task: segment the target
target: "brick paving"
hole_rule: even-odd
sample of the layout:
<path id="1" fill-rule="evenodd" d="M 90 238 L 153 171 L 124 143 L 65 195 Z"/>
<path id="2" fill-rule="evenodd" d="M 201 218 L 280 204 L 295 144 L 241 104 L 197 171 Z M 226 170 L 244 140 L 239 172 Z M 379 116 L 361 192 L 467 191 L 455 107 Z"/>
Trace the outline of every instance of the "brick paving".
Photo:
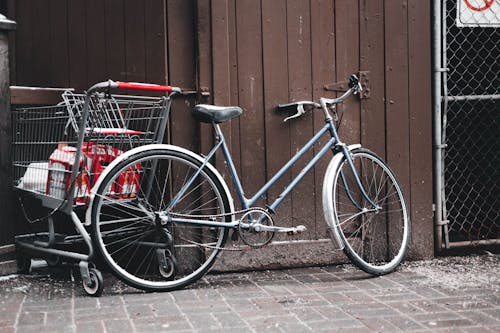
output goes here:
<path id="1" fill-rule="evenodd" d="M 373 278 L 348 265 L 224 274 L 210 274 L 189 288 L 169 293 L 144 293 L 127 286 L 105 273 L 105 293 L 99 298 L 86 296 L 76 275 L 69 268 L 53 269 L 42 269 L 29 276 L 13 276 L 0 279 L 0 332 L 239 332 L 400 332 L 418 331 L 441 332 L 500 332 L 500 291 L 497 256 L 479 256 L 472 262 L 459 263 L 443 260 L 412 263 L 387 276 Z M 456 285 L 442 284 L 447 281 L 458 281 Z"/>

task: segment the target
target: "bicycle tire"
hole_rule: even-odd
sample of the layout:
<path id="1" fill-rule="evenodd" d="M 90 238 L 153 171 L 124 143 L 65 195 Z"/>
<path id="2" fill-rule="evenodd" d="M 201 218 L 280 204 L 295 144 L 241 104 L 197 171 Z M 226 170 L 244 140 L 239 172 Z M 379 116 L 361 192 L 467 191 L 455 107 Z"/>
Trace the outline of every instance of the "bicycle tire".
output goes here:
<path id="1" fill-rule="evenodd" d="M 356 183 L 352 170 L 344 156 L 336 166 L 330 187 L 333 204 L 333 209 L 329 212 L 333 213 L 334 228 L 342 243 L 344 252 L 354 265 L 366 272 L 373 275 L 383 275 L 394 271 L 404 259 L 408 249 L 410 234 L 410 221 L 408 215 L 407 208 L 401 188 L 392 171 L 387 164 L 374 153 L 366 149 L 358 148 L 350 151 L 352 159 L 360 180 L 369 198 L 381 208 L 375 211 L 372 205 L 365 199 Z"/>
<path id="2" fill-rule="evenodd" d="M 226 240 L 228 232 L 227 228 L 213 228 L 168 222 L 165 226 L 161 224 L 158 213 L 165 210 L 178 189 L 202 166 L 202 162 L 179 149 L 153 148 L 135 153 L 113 166 L 98 186 L 91 207 L 92 238 L 99 253 L 115 275 L 129 285 L 147 291 L 168 291 L 181 288 L 198 280 L 211 268 Z M 224 214 L 233 212 L 227 189 L 206 165 L 176 205 L 170 208 L 172 212 L 192 215 Z M 134 180 L 125 191 L 128 198 L 123 197 L 123 180 L 127 174 Z M 229 222 L 232 218 L 230 214 L 222 217 L 218 217 L 218 221 Z M 165 271 L 173 273 L 166 276 Z M 168 267 L 174 263 L 177 267 Z"/>

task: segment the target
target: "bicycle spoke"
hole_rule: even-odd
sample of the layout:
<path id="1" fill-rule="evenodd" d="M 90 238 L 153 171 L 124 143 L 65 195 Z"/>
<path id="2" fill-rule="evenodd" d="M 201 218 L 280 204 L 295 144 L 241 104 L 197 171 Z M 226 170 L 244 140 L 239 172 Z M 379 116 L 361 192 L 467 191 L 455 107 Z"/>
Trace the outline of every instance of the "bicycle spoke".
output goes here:
<path id="1" fill-rule="evenodd" d="M 344 162 L 339 165 L 333 186 L 333 193 L 336 227 L 345 246 L 344 251 L 354 263 L 367 272 L 374 274 L 384 274 L 394 269 L 402 259 L 406 251 L 408 243 L 408 221 L 401 191 L 397 183 L 390 174 L 390 170 L 372 153 L 359 149 L 359 153 L 352 153 L 353 165 L 357 168 L 353 171 L 349 163 Z M 371 203 L 363 196 L 363 189 L 369 198 L 378 208 L 373 208 Z M 358 174 L 358 178 L 361 182 L 362 189 L 357 185 L 354 171 Z"/>
<path id="2" fill-rule="evenodd" d="M 183 153 L 160 150 L 161 154 L 153 150 L 138 153 L 136 157 L 131 156 L 120 165 L 116 166 L 114 172 L 110 172 L 96 194 L 97 208 L 93 212 L 93 224 L 99 248 L 105 259 L 115 273 L 132 285 L 147 290 L 169 290 L 178 288 L 196 279 L 211 266 L 227 235 L 227 229 L 174 223 L 166 219 L 160 219 L 160 214 L 174 214 L 188 215 L 195 219 L 201 215 L 220 214 L 219 222 L 229 221 L 231 215 L 223 215 L 229 212 L 228 200 L 222 186 L 217 178 L 203 170 L 199 170 L 201 163 Z M 138 189 L 134 199 L 111 198 L 101 190 L 119 182 L 119 178 L 125 170 L 141 170 L 141 175 L 138 179 Z M 171 205 L 175 197 L 176 205 Z"/>

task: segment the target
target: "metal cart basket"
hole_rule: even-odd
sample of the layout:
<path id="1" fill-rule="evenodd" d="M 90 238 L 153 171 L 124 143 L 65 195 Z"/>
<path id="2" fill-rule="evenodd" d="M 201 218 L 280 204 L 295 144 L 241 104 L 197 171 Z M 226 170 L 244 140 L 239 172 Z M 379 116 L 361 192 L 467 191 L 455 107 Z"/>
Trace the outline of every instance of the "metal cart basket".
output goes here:
<path id="1" fill-rule="evenodd" d="M 43 221 L 48 223 L 48 231 L 16 236 L 15 240 L 18 254 L 18 267 L 20 271 L 29 271 L 32 257 L 41 257 L 51 265 L 57 265 L 63 257 L 79 262 L 84 289 L 90 295 L 99 296 L 102 292 L 102 275 L 93 265 L 94 252 L 90 236 L 86 228 L 90 221 L 85 221 L 85 213 L 89 208 L 89 199 L 92 188 L 108 164 L 128 150 L 144 145 L 162 142 L 165 135 L 172 97 L 181 91 L 178 87 L 110 81 L 97 83 L 84 94 L 77 94 L 67 91 L 62 94 L 63 101 L 55 106 L 20 108 L 12 111 L 13 135 L 13 148 L 12 152 L 14 188 L 19 196 L 23 212 L 29 223 Z M 109 195 L 125 201 L 134 196 L 140 175 L 135 171 L 126 169 L 118 182 L 109 189 Z M 56 213 L 69 216 L 77 232 L 70 235 L 55 233 L 54 218 Z M 153 97 L 110 94 L 116 88 L 165 92 L 167 96 Z M 83 242 L 88 249 L 87 253 L 74 252 L 69 245 Z M 33 201 L 40 207 L 33 214 Z"/>

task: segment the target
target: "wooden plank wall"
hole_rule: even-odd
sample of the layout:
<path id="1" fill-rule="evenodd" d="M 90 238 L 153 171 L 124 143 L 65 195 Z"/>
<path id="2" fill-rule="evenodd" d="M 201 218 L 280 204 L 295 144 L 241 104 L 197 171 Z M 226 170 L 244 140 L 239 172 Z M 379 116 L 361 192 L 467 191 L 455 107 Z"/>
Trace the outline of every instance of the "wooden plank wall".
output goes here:
<path id="1" fill-rule="evenodd" d="M 196 90 L 196 65 L 195 20 L 195 1 L 178 0 L 174 1 L 154 0 L 143 1 L 125 0 L 91 0 L 79 1 L 57 0 L 0 0 L 0 8 L 8 9 L 3 13 L 18 23 L 18 29 L 10 35 L 11 59 L 11 85 L 42 87 L 70 87 L 81 93 L 95 83 L 109 79 L 125 81 L 149 82 L 160 84 L 174 84 L 191 91 Z M 194 97 L 186 96 L 175 102 L 175 111 L 170 122 L 175 125 L 168 139 L 175 143 L 198 151 L 198 127 L 190 115 L 190 109 L 194 102 Z M 21 216 L 18 222 L 0 218 L 0 229 L 5 230 L 15 224 L 18 233 L 27 232 L 26 223 Z M 13 243 L 12 239 L 0 238 L 0 245 Z"/>
<path id="2" fill-rule="evenodd" d="M 356 1 L 334 0 L 278 0 L 270 1 L 230 0 L 202 1 L 211 4 L 211 14 L 214 102 L 219 105 L 238 104 L 244 108 L 243 116 L 225 125 L 225 131 L 230 138 L 243 184 L 250 196 L 289 159 L 324 122 L 321 113 L 308 113 L 300 119 L 283 124 L 284 115 L 274 110 L 277 104 L 292 101 L 318 99 L 323 96 L 332 98 L 336 93 L 323 90 L 324 85 L 345 80 L 351 72 L 369 71 L 370 98 L 361 100 L 352 97 L 339 110 L 343 114 L 340 136 L 348 143 L 361 143 L 386 158 L 397 174 L 409 202 L 413 225 L 410 255 L 414 258 L 428 257 L 433 255 L 432 206 L 431 93 L 430 4 L 413 0 L 407 1 L 385 0 Z M 320 242 L 326 236 L 321 203 L 321 185 L 326 162 L 322 162 L 297 188 L 278 210 L 277 223 L 282 225 L 305 224 L 310 232 L 295 238 Z M 277 196 L 286 184 L 306 163 L 302 161 L 268 193 L 268 202 Z M 277 260 L 291 260 L 271 251 L 262 250 L 262 258 L 273 254 Z"/>
<path id="3" fill-rule="evenodd" d="M 325 85 L 346 80 L 349 74 L 360 71 L 369 71 L 370 98 L 361 100 L 353 97 L 341 107 L 342 120 L 340 135 L 348 143 L 361 143 L 386 158 L 397 173 L 409 201 L 413 226 L 411 255 L 414 259 L 432 256 L 432 196 L 430 3 L 416 0 L 260 0 L 159 0 L 137 1 L 130 0 L 80 1 L 54 0 L 7 0 L 8 16 L 19 22 L 14 41 L 13 84 L 72 87 L 80 91 L 97 81 L 108 79 L 167 83 L 189 89 L 210 92 L 209 102 L 219 105 L 241 105 L 245 111 L 242 116 L 223 125 L 247 195 L 251 195 L 291 157 L 323 123 L 322 113 L 309 113 L 299 119 L 282 123 L 287 114 L 277 112 L 274 106 L 284 102 L 337 96 L 335 92 L 323 90 Z M 262 250 L 261 258 L 270 257 L 261 267 L 315 263 L 332 261 L 330 256 L 315 255 L 322 251 L 327 237 L 321 204 L 322 176 L 328 161 L 322 161 L 278 210 L 277 221 L 278 225 L 305 224 L 309 231 L 291 239 L 309 245 L 295 252 L 295 257 L 272 250 Z M 174 143 L 205 153 L 214 139 L 210 127 L 194 123 L 189 113 L 195 98 L 182 98 L 175 103 L 171 121 L 171 138 Z M 261 200 L 263 204 L 278 195 L 287 183 L 307 162 L 302 161 Z M 260 266 L 250 256 L 246 262 L 239 254 L 228 258 L 226 262 L 240 261 L 240 266 Z M 220 156 L 216 162 L 222 167 Z"/>
<path id="4" fill-rule="evenodd" d="M 165 83 L 167 79 L 167 60 L 164 40 L 167 33 L 166 29 L 164 0 L 145 1 L 101 0 L 72 1 L 62 0 L 42 0 L 38 1 L 22 0 L 15 1 L 9 0 L 9 16 L 18 22 L 18 29 L 12 44 L 16 54 L 13 65 L 12 84 L 48 87 L 72 87 L 78 91 L 82 91 L 97 82 L 109 79 L 135 81 L 147 81 Z"/>
<path id="5" fill-rule="evenodd" d="M 43 0 L 34 2 L 29 0 L 7 1 L 9 17 L 17 21 L 19 28 L 13 36 L 11 44 L 15 54 L 11 64 L 11 85 L 50 87 L 72 87 L 77 92 L 82 92 L 95 83 L 111 79 L 115 80 L 177 85 L 191 91 L 196 90 L 196 65 L 195 16 L 196 8 L 195 1 L 165 0 L 140 1 L 126 0 L 93 0 L 79 1 L 57 0 Z M 183 98 L 175 104 L 176 113 L 172 117 L 173 130 L 171 140 L 177 143 L 194 149 L 198 148 L 197 127 L 187 111 L 194 102 L 194 98 Z"/>

